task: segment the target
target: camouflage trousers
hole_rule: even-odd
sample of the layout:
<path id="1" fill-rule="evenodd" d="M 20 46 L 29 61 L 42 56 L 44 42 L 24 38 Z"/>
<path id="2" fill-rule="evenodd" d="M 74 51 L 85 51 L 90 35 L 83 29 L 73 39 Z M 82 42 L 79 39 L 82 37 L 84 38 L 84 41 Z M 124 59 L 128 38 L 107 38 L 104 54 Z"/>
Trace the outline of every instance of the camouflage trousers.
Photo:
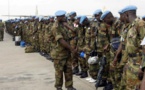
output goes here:
<path id="1" fill-rule="evenodd" d="M 38 40 L 39 42 L 38 37 L 35 36 L 31 38 L 31 45 L 34 46 L 35 51 L 38 51 L 39 47 L 39 43 Z"/>
<path id="2" fill-rule="evenodd" d="M 139 90 L 140 81 L 138 77 L 138 73 L 139 67 L 140 65 L 134 63 L 138 63 L 138 61 L 140 61 L 139 57 L 129 57 L 128 62 L 125 67 L 126 71 L 125 69 L 126 79 L 126 89 L 124 90 Z"/>
<path id="3" fill-rule="evenodd" d="M 0 41 L 2 41 L 4 37 L 4 31 L 0 31 Z"/>
<path id="4" fill-rule="evenodd" d="M 86 72 L 88 69 L 88 64 L 86 59 L 80 57 L 78 58 L 81 70 L 81 71 Z"/>
<path id="5" fill-rule="evenodd" d="M 120 70 L 121 74 L 121 80 L 119 84 L 119 89 L 117 90 L 125 90 L 126 86 L 126 72 L 125 68 L 126 70 L 125 65 L 126 65 L 128 56 L 126 51 L 123 50 L 122 53 L 122 57 L 120 62 L 118 66 L 118 67 L 121 71 Z"/>
<path id="6" fill-rule="evenodd" d="M 78 67 L 78 58 L 74 57 L 76 56 L 71 55 L 72 63 L 73 68 Z M 75 39 L 71 39 L 73 40 L 70 40 L 70 44 L 73 49 L 76 49 L 77 41 Z"/>
<path id="7" fill-rule="evenodd" d="M 89 65 L 89 74 L 93 79 L 97 79 L 97 76 L 99 68 L 99 64 L 93 64 Z"/>
<path id="8" fill-rule="evenodd" d="M 56 89 L 58 87 L 62 87 L 63 85 L 63 75 L 64 73 L 65 81 L 65 86 L 66 88 L 74 86 L 73 85 L 73 80 L 72 69 L 72 65 L 71 67 L 72 63 L 70 59 L 70 58 L 65 58 L 67 59 L 55 60 L 54 58 L 54 62 L 55 74 L 55 81 L 56 79 L 55 84 Z"/>

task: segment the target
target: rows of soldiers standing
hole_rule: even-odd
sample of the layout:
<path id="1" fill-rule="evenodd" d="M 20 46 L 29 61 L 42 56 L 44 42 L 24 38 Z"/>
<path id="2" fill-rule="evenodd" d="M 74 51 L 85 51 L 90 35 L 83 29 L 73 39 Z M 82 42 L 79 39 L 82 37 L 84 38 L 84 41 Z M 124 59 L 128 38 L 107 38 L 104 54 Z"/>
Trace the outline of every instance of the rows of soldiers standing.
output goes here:
<path id="1" fill-rule="evenodd" d="M 55 86 L 57 90 L 62 90 L 63 80 L 63 72 L 65 76 L 65 85 L 68 90 L 77 90 L 73 86 L 73 74 L 79 76 L 81 78 L 85 78 L 90 82 L 96 83 L 96 88 L 104 86 L 104 90 L 145 90 L 143 83 L 144 82 L 143 75 L 145 64 L 144 56 L 145 50 L 144 46 L 139 45 L 143 39 L 145 35 L 145 22 L 136 16 L 137 7 L 132 5 L 124 8 L 119 11 L 120 17 L 119 19 L 114 17 L 111 11 L 107 11 L 103 12 L 99 9 L 93 13 L 94 18 L 91 22 L 86 16 L 77 16 L 77 12 L 70 12 L 69 17 L 65 17 L 66 11 L 60 10 L 55 13 L 56 18 L 54 21 L 54 17 L 45 18 L 41 17 L 32 17 L 24 20 L 20 19 L 14 20 L 10 20 L 6 21 L 6 28 L 7 32 L 15 36 L 21 36 L 21 39 L 26 42 L 26 46 L 25 51 L 26 53 L 35 52 L 40 52 L 41 55 L 46 56 L 47 59 L 52 59 L 54 63 L 55 71 L 55 76 L 56 80 L 55 82 Z M 100 72 L 101 63 L 105 56 L 106 60 L 103 70 Z M 90 78 L 86 78 L 89 74 Z"/>

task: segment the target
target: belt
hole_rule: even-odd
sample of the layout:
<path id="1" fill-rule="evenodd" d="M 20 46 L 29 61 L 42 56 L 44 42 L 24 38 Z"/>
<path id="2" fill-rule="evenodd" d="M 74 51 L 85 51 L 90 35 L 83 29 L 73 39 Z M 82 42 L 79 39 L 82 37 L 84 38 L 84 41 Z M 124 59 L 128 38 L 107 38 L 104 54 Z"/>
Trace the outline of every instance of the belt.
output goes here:
<path id="1" fill-rule="evenodd" d="M 142 54 L 140 53 L 129 53 L 129 55 L 128 53 L 129 57 L 133 57 L 142 56 Z"/>

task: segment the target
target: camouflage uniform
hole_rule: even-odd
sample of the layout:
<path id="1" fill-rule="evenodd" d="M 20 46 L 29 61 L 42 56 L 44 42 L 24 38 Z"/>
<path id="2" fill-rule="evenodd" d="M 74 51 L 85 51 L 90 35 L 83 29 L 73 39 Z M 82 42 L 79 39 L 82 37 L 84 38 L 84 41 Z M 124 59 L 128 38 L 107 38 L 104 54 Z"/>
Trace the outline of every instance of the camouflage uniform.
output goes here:
<path id="1" fill-rule="evenodd" d="M 0 41 L 2 41 L 4 37 L 4 25 L 1 21 L 0 23 Z"/>
<path id="2" fill-rule="evenodd" d="M 143 38 L 145 35 L 145 30 L 144 25 L 145 25 L 143 21 L 138 19 L 136 19 L 131 23 L 131 27 L 129 29 L 128 27 L 127 39 L 126 50 L 128 57 L 128 61 L 126 65 L 126 71 L 124 72 L 126 75 L 126 85 L 127 83 L 126 89 L 129 90 L 135 89 L 139 89 L 140 80 L 138 78 L 138 71 L 140 67 L 141 61 L 141 52 L 142 52 L 140 47 L 140 43 Z"/>
<path id="3" fill-rule="evenodd" d="M 122 74 L 121 77 L 121 82 L 119 84 L 119 90 L 124 90 L 126 86 L 126 82 L 125 73 L 123 73 L 123 69 L 125 65 L 127 62 L 128 56 L 126 50 L 125 52 L 126 43 L 126 39 L 128 30 L 126 29 L 130 28 L 131 25 L 129 24 L 125 24 L 122 26 L 121 37 L 122 51 L 121 50 L 122 54 L 121 60 L 118 66 L 118 69 L 120 69 L 120 73 Z"/>
<path id="4" fill-rule="evenodd" d="M 70 57 L 70 51 L 69 51 L 60 44 L 59 41 L 60 39 L 64 39 L 68 44 L 69 42 L 68 30 L 67 30 L 62 26 L 64 25 L 61 25 L 56 21 L 53 26 L 52 28 L 53 34 L 53 35 L 55 38 L 55 43 L 56 43 L 52 51 L 51 57 L 54 59 L 55 75 L 55 79 L 56 79 L 55 83 L 55 87 L 58 88 L 58 87 L 62 87 L 63 83 L 63 72 L 65 76 L 65 84 L 66 88 L 71 87 L 72 87 L 73 83 L 72 78 L 72 69 L 71 65 L 72 63 Z"/>
<path id="5" fill-rule="evenodd" d="M 38 26 L 39 32 L 39 42 L 40 48 L 40 52 L 44 52 L 45 48 L 44 47 L 44 37 L 45 25 L 44 23 L 40 22 Z"/>
<path id="6" fill-rule="evenodd" d="M 55 40 L 53 36 L 53 32 L 52 34 L 53 30 L 52 32 L 52 27 L 54 23 L 52 21 L 51 23 L 50 21 L 49 26 L 48 38 L 48 42 L 50 45 L 50 49 L 49 47 L 50 51 L 50 56 L 51 54 L 51 52 L 54 46 L 55 46 L 55 41 L 54 43 Z"/>
<path id="7" fill-rule="evenodd" d="M 97 51 L 99 59 L 98 60 L 100 61 L 102 59 L 103 55 L 106 55 L 107 61 L 108 61 L 105 67 L 105 70 L 103 74 L 103 79 L 105 80 L 108 76 L 109 71 L 108 73 L 109 70 L 109 59 L 110 57 L 109 52 L 104 52 L 104 49 L 103 48 L 107 45 L 109 44 L 108 35 L 108 33 L 106 32 L 108 32 L 106 24 L 102 22 L 101 21 L 99 26 L 98 26 L 97 41 Z M 99 64 L 97 64 L 97 73 L 99 69 Z"/>
<path id="8" fill-rule="evenodd" d="M 85 40 L 85 29 L 82 27 L 78 27 L 78 38 L 77 47 L 79 52 L 80 52 L 84 50 Z M 78 59 L 80 64 L 81 72 L 86 72 L 88 69 L 87 64 L 84 58 L 79 57 Z"/>
<path id="9" fill-rule="evenodd" d="M 70 26 L 74 28 L 74 30 L 73 31 L 69 30 L 70 38 L 70 44 L 72 48 L 76 49 L 77 43 L 77 28 L 74 27 L 74 25 L 73 21 L 70 20 L 68 23 Z M 75 68 L 78 69 L 78 58 L 77 58 L 72 55 L 71 54 L 72 61 L 72 65 L 75 70 Z"/>
<path id="10" fill-rule="evenodd" d="M 113 65 L 113 60 L 115 56 L 116 50 L 115 51 L 111 45 L 110 47 L 110 57 L 111 55 L 110 60 L 110 77 L 111 81 L 113 84 L 115 90 L 118 90 L 119 85 L 118 85 L 121 80 L 121 76 L 120 69 L 118 69 L 118 65 L 120 62 L 120 60 L 118 61 L 116 66 Z M 116 19 L 115 19 L 113 24 L 110 28 L 109 33 L 110 37 L 110 41 L 114 38 L 118 37 L 119 39 L 119 36 L 120 32 L 118 32 L 122 30 L 120 30 L 122 25 L 120 21 Z M 118 58 L 121 59 L 121 58 L 122 57 Z"/>

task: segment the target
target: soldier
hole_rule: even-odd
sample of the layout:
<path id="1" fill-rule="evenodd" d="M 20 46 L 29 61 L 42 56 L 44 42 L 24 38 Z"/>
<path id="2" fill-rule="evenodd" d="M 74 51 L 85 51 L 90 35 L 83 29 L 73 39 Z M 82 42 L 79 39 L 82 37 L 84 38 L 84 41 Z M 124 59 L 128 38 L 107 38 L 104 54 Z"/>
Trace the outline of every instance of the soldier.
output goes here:
<path id="1" fill-rule="evenodd" d="M 110 11 L 106 11 L 102 14 L 101 18 L 108 26 L 107 30 L 108 28 L 108 33 L 109 37 L 108 35 L 109 42 L 112 44 L 108 44 L 108 48 L 111 48 L 109 49 L 110 51 L 110 59 L 108 60 L 110 65 L 109 68 L 110 66 L 110 72 L 109 70 L 110 74 L 110 79 L 114 87 L 114 89 L 117 89 L 118 88 L 118 84 L 117 86 L 116 82 L 120 82 L 118 80 L 118 77 L 119 79 L 121 75 L 118 73 L 116 72 L 119 72 L 114 70 L 119 70 L 114 68 L 118 68 L 114 66 L 112 60 L 113 62 L 114 56 L 115 55 L 117 48 L 118 50 L 120 40 L 119 35 L 120 29 L 120 25 L 121 25 L 119 20 L 118 20 L 115 18 L 114 17 Z"/>
<path id="2" fill-rule="evenodd" d="M 45 48 L 44 43 L 44 39 L 45 25 L 45 21 L 43 17 L 41 17 L 39 27 L 39 39 L 40 51 L 40 55 L 44 56 L 45 54 Z"/>
<path id="3" fill-rule="evenodd" d="M 75 90 L 77 89 L 73 88 L 73 81 L 72 68 L 71 66 L 72 62 L 70 58 L 70 52 L 72 52 L 75 56 L 76 54 L 78 52 L 69 45 L 69 41 L 68 30 L 65 29 L 63 25 L 63 23 L 65 20 L 65 16 L 66 12 L 62 10 L 60 10 L 55 13 L 55 14 L 57 18 L 56 22 L 54 23 L 52 28 L 53 32 L 53 36 L 55 37 L 55 43 L 56 43 L 52 51 L 52 58 L 54 59 L 55 75 L 56 80 L 55 82 L 55 86 L 57 89 L 58 90 L 62 90 L 63 80 L 63 72 L 65 76 L 65 85 L 67 89 L 68 90 Z"/>
<path id="4" fill-rule="evenodd" d="M 4 35 L 4 25 L 1 19 L 0 20 L 0 41 L 3 41 Z"/>
<path id="5" fill-rule="evenodd" d="M 123 24 L 120 36 L 121 37 L 120 41 L 120 45 L 116 53 L 115 57 L 113 61 L 114 66 L 116 66 L 119 60 L 119 58 L 118 58 L 121 53 L 122 55 L 121 60 L 117 67 L 117 69 L 120 71 L 117 73 L 121 73 L 122 75 L 121 76 L 121 80 L 118 85 L 121 86 L 117 89 L 122 90 L 124 90 L 126 86 L 125 81 L 125 74 L 123 74 L 122 73 L 123 71 L 123 69 L 125 65 L 127 62 L 127 58 L 128 58 L 127 54 L 125 50 L 126 42 L 126 38 L 128 30 L 126 29 L 129 27 L 129 23 L 126 22 L 124 17 L 124 13 L 122 13 L 122 10 L 119 11 L 120 15 L 120 19 Z"/>
<path id="6" fill-rule="evenodd" d="M 100 17 L 102 13 L 103 12 L 99 9 L 95 11 L 94 14 L 93 14 L 95 18 L 93 20 L 91 24 L 91 31 L 93 32 L 92 35 L 94 38 L 91 39 L 91 44 L 90 45 L 92 49 L 92 51 L 93 49 L 96 53 L 98 49 L 97 48 L 98 41 L 97 43 L 96 39 L 98 38 L 96 38 L 99 27 L 101 22 Z M 89 67 L 89 73 L 91 77 L 92 78 L 88 78 L 85 80 L 88 80 L 90 82 L 95 82 L 97 77 L 97 73 L 99 68 L 99 64 L 97 63 L 93 64 L 90 64 Z"/>
<path id="7" fill-rule="evenodd" d="M 78 29 L 73 29 L 73 32 L 72 30 L 69 30 L 70 36 L 71 41 L 70 39 L 70 46 L 71 44 L 72 48 L 76 49 L 77 41 L 77 31 L 76 30 Z M 73 74 L 75 74 L 79 72 L 78 61 L 77 57 L 76 59 L 72 54 L 71 56 L 72 59 L 73 63 L 72 61 L 73 70 Z M 70 27 L 74 28 L 75 17 L 77 16 L 76 12 L 74 11 L 72 11 L 72 13 L 71 11 L 69 15 L 70 19 L 68 22 L 69 26 L 72 26 Z"/>
<path id="8" fill-rule="evenodd" d="M 145 90 L 145 36 L 144 39 L 143 39 L 141 44 L 143 49 L 142 56 L 142 63 L 140 67 L 143 73 L 140 74 L 143 76 L 143 80 L 142 81 L 140 90 Z"/>
<path id="9" fill-rule="evenodd" d="M 127 41 L 125 51 L 127 52 L 128 58 L 128 62 L 127 60 L 125 71 L 122 73 L 125 73 L 126 77 L 126 88 L 124 89 L 129 90 L 135 89 L 139 90 L 140 89 L 139 86 L 141 78 L 139 77 L 138 79 L 138 72 L 141 72 L 140 67 L 141 63 L 141 54 L 142 50 L 140 44 L 141 41 L 145 35 L 145 30 L 144 25 L 145 27 L 144 21 L 138 19 L 136 15 L 136 13 L 137 7 L 135 6 L 131 5 L 129 6 L 128 6 L 123 9 L 123 13 L 125 13 L 124 17 L 125 17 L 127 22 L 130 23 L 130 27 L 127 28 L 128 31 L 126 41 Z M 138 71 L 139 69 L 140 71 Z"/>
<path id="10" fill-rule="evenodd" d="M 52 32 L 52 27 L 54 23 L 54 16 L 50 16 L 49 19 L 50 17 L 50 22 L 48 28 L 49 28 L 48 37 L 48 42 L 46 43 L 49 43 L 49 55 L 50 56 L 46 57 L 46 59 L 51 60 L 53 61 L 51 57 L 51 52 L 53 48 L 54 44 L 55 46 L 54 39 Z"/>

